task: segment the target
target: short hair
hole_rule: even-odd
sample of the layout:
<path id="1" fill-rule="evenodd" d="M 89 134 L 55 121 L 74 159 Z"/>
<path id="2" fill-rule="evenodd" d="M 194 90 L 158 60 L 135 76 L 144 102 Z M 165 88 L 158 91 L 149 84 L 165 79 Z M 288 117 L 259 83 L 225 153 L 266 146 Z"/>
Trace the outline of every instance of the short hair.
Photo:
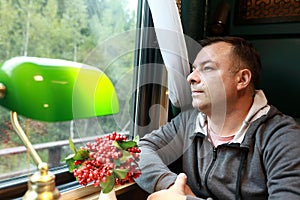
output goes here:
<path id="1" fill-rule="evenodd" d="M 200 41 L 200 43 L 202 47 L 210 45 L 219 42 L 225 42 L 231 44 L 233 48 L 232 51 L 232 55 L 235 56 L 240 59 L 241 62 L 245 67 L 246 68 L 250 70 L 252 74 L 252 78 L 251 82 L 254 88 L 258 87 L 261 75 L 261 67 L 262 69 L 260 56 L 258 52 L 251 43 L 242 38 L 238 37 L 228 36 L 224 36 L 226 37 L 209 37 Z M 239 69 L 242 69 L 242 66 L 238 66 Z"/>

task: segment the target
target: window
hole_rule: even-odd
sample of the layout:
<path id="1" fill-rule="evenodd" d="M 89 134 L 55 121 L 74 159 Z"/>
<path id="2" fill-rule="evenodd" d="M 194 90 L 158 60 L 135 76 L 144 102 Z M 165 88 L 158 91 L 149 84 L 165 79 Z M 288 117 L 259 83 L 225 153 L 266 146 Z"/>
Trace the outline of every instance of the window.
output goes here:
<path id="1" fill-rule="evenodd" d="M 131 106 L 133 91 L 135 48 L 138 0 L 65 0 L 61 1 L 53 0 L 26 0 L 10 1 L 0 1 L 0 46 L 2 50 L 0 54 L 0 63 L 16 56 L 26 56 L 52 58 L 68 60 L 86 64 L 100 68 L 110 78 L 116 89 L 120 105 L 120 112 L 112 116 L 101 117 L 63 122 L 49 123 L 37 121 L 20 116 L 20 121 L 30 140 L 34 145 L 43 161 L 48 162 L 49 166 L 54 169 L 64 165 L 62 158 L 70 153 L 68 145 L 68 138 L 72 137 L 74 141 L 79 138 L 78 142 L 79 146 L 94 137 L 115 131 L 132 135 L 132 115 Z M 26 151 L 21 141 L 11 127 L 9 111 L 0 106 L 0 137 L 1 141 L 0 148 L 0 182 L 5 183 L 12 180 L 17 181 L 12 184 L 17 184 L 21 177 L 26 177 L 36 170 L 36 166 Z"/>

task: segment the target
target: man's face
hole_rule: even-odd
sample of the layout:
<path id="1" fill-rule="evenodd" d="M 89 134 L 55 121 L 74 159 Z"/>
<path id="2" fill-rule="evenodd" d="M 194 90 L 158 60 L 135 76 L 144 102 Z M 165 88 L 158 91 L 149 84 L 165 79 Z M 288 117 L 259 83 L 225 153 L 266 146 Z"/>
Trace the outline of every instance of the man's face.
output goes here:
<path id="1" fill-rule="evenodd" d="M 187 79 L 190 83 L 191 87 L 193 102 L 193 107 L 194 107 L 208 115 L 226 113 L 227 106 L 231 102 L 233 102 L 233 98 L 236 91 L 236 88 L 234 74 L 231 72 L 234 64 L 231 54 L 230 55 L 232 46 L 230 44 L 223 42 L 219 42 L 204 47 L 198 54 L 193 64 L 193 72 L 189 75 Z"/>

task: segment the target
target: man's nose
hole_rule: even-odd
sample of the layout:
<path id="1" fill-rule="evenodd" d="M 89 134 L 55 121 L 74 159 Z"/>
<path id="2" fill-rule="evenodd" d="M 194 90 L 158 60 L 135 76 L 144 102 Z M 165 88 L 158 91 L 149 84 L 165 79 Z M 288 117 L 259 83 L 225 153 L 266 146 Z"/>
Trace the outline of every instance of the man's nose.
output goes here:
<path id="1" fill-rule="evenodd" d="M 201 79 L 200 78 L 199 72 L 196 71 L 198 70 L 195 70 L 193 71 L 188 75 L 187 80 L 190 84 L 199 83 L 200 83 Z"/>

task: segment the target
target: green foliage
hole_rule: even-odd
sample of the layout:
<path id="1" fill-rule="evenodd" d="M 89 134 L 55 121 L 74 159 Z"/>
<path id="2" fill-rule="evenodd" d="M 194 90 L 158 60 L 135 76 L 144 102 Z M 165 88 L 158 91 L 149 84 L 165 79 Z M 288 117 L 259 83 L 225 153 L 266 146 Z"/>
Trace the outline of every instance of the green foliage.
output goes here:
<path id="1" fill-rule="evenodd" d="M 126 149 L 137 146 L 137 143 L 134 141 L 124 141 L 120 142 L 114 142 L 113 144 L 120 149 L 128 150 Z"/>
<path id="2" fill-rule="evenodd" d="M 110 174 L 112 175 L 107 177 L 107 181 L 105 182 L 101 182 L 100 185 L 101 189 L 103 193 L 108 193 L 114 188 L 114 184 L 115 174 L 113 173 L 114 174 Z"/>
<path id="3" fill-rule="evenodd" d="M 120 33 L 130 30 L 135 22 L 134 15 L 125 9 L 127 1 L 111 0 L 93 1 L 95 0 L 50 0 L 46 1 L 42 0 L 20 0 L 16 1 L 1 1 L 0 6 L 0 28 L 1 32 L 0 45 L 2 50 L 0 53 L 0 63 L 12 57 L 24 55 L 75 60 L 79 62 L 84 62 L 89 52 L 101 42 L 106 40 L 116 33 Z M 35 143 L 52 140 L 59 140 L 68 138 L 69 123 L 57 123 L 53 124 L 30 121 L 29 126 L 33 141 Z M 107 72 L 115 84 L 120 79 L 120 75 L 124 74 L 132 68 L 133 54 L 128 55 L 116 62 L 110 63 L 115 65 Z M 118 52 L 127 45 L 126 41 L 118 38 L 118 40 L 111 40 L 116 44 L 110 44 L 112 51 L 99 54 L 100 59 L 103 55 L 103 60 L 99 59 L 95 62 L 91 63 L 95 66 L 104 67 L 103 70 L 107 70 L 107 58 L 114 59 L 115 56 L 122 56 L 122 53 L 114 54 L 110 52 Z M 8 129 L 5 123 L 10 120 L 7 111 L 4 112 L 0 111 L 0 127 L 6 128 L 10 135 L 10 141 L 18 142 L 18 139 L 11 139 L 11 137 L 15 138 L 12 130 Z M 105 131 L 110 132 L 116 125 L 111 117 L 106 117 L 107 120 L 103 121 L 106 126 Z M 124 84 L 124 88 L 119 89 L 120 96 L 124 96 L 131 82 Z M 1 138 L 8 137 L 0 133 Z M 25 118 L 20 120 L 25 123 Z M 52 136 L 47 136 L 50 132 Z M 124 102 L 125 105 L 129 104 Z"/>
<path id="4" fill-rule="evenodd" d="M 69 140 L 69 146 L 73 153 L 76 154 L 77 152 L 76 148 L 74 144 L 74 143 L 70 137 Z"/>
<path id="5" fill-rule="evenodd" d="M 66 162 L 66 163 L 68 167 L 70 172 L 73 172 L 74 169 L 80 168 L 80 165 L 75 165 L 75 161 L 79 161 L 81 162 L 85 160 L 89 159 L 89 151 L 84 149 L 81 149 L 77 150 L 71 138 L 69 138 L 69 146 L 71 150 L 73 153 L 68 155 L 67 157 L 62 160 L 62 161 Z"/>
<path id="6" fill-rule="evenodd" d="M 126 169 L 114 169 L 113 172 L 115 175 L 117 177 L 121 179 L 124 179 L 126 177 L 128 170 Z"/>

